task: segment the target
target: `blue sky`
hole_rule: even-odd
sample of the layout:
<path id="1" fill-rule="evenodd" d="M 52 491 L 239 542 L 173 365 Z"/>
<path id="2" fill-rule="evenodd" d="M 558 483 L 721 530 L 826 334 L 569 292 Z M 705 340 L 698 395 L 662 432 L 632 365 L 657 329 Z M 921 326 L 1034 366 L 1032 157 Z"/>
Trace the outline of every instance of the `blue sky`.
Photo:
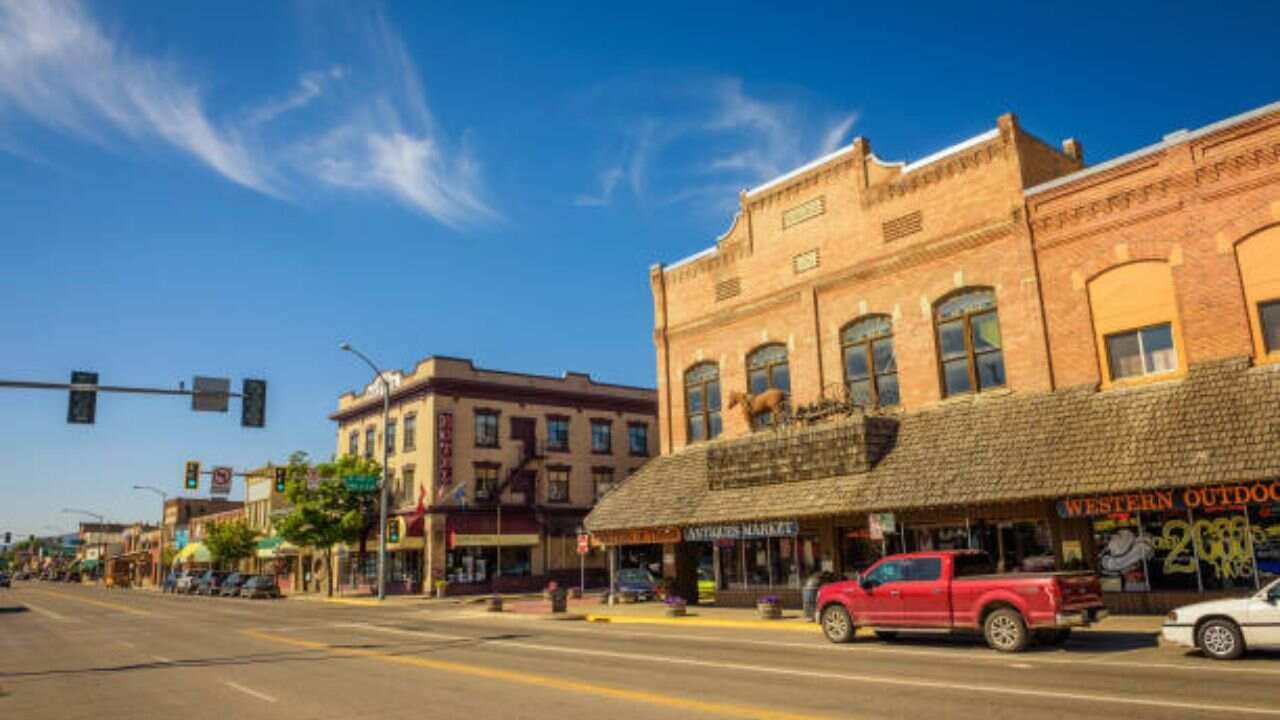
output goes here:
<path id="1" fill-rule="evenodd" d="M 326 458 L 335 446 L 328 415 L 341 392 L 365 384 L 370 373 L 336 345 L 348 339 L 388 367 L 406 367 L 430 353 L 472 357 L 483 366 L 555 374 L 572 368 L 612 382 L 654 384 L 648 267 L 706 248 L 730 223 L 737 192 L 864 134 L 883 159 L 912 160 L 992 127 L 998 114 L 1013 110 L 1029 130 L 1053 143 L 1075 135 L 1092 164 L 1159 139 L 1275 100 L 1280 57 L 1272 36 L 1280 11 L 1268 3 L 1173 3 L 909 5 L 689 3 L 472 4 L 0 2 L 0 378 L 64 380 L 72 369 L 97 370 L 105 383 L 171 385 L 197 374 L 266 378 L 270 384 L 267 430 L 241 430 L 237 415 L 193 414 L 182 399 L 102 395 L 94 427 L 67 426 L 62 393 L 0 391 L 0 529 L 39 533 L 75 527 L 63 507 L 83 507 L 124 522 L 158 517 L 158 500 L 129 486 L 152 483 L 178 494 L 183 460 L 248 467 L 303 449 Z"/>

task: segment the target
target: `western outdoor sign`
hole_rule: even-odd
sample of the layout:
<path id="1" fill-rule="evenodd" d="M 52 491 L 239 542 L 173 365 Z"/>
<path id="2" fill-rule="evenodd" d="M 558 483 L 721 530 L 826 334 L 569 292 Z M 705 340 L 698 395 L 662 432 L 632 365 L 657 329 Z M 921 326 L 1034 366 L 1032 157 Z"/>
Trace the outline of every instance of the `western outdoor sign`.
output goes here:
<path id="1" fill-rule="evenodd" d="M 798 535 L 799 527 L 797 520 L 785 521 L 757 522 L 688 528 L 684 529 L 684 540 L 688 542 L 713 541 L 725 539 L 745 539 L 775 537 L 792 537 Z"/>
<path id="2" fill-rule="evenodd" d="M 1270 482 L 1160 490 L 1145 492 L 1117 494 L 1059 500 L 1056 505 L 1059 516 L 1063 518 L 1071 518 L 1145 511 L 1153 512 L 1180 509 L 1195 509 L 1239 506 L 1253 504 L 1280 503 L 1280 480 Z"/>

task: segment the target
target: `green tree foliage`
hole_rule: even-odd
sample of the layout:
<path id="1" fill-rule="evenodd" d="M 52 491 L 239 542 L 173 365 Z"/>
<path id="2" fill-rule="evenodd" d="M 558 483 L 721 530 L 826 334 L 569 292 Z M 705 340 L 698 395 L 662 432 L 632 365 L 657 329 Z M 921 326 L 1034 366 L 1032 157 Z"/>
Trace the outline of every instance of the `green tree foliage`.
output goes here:
<path id="1" fill-rule="evenodd" d="M 332 549 L 339 543 L 354 544 L 359 543 L 362 549 L 370 526 L 370 517 L 376 518 L 378 493 L 350 491 L 340 479 L 351 475 L 380 474 L 380 463 L 354 456 L 343 456 L 331 463 L 323 463 L 316 466 L 321 481 L 314 491 L 307 486 L 307 474 L 311 466 L 307 454 L 299 451 L 290 456 L 286 484 L 286 496 L 293 508 L 276 525 L 278 536 L 293 544 L 324 551 L 328 596 L 333 594 Z"/>
<path id="2" fill-rule="evenodd" d="M 217 567 L 235 566 L 239 561 L 252 556 L 255 552 L 258 533 L 247 525 L 242 519 L 230 522 L 213 523 L 207 529 L 203 542 L 210 552 L 212 563 Z"/>

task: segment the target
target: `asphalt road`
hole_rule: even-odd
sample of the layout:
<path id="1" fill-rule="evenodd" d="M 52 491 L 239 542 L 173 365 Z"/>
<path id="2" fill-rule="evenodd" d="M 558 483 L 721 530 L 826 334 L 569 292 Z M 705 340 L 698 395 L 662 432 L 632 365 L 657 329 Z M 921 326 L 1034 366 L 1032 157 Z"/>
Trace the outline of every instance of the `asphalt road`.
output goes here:
<path id="1" fill-rule="evenodd" d="M 466 608 L 366 607 L 295 600 L 259 601 L 182 597 L 46 583 L 21 583 L 0 592 L 0 718 L 20 720 L 95 718 L 265 719 L 310 718 L 704 718 L 1035 718 L 1039 717 L 1210 718 L 1280 717 L 1280 655 L 1257 655 L 1236 663 L 1214 662 L 1179 649 L 1157 646 L 1151 635 L 1101 632 L 1080 633 L 1064 648 L 1004 656 L 965 640 L 859 641 L 843 647 L 829 644 L 818 635 L 770 630 L 593 624 L 492 616 Z"/>

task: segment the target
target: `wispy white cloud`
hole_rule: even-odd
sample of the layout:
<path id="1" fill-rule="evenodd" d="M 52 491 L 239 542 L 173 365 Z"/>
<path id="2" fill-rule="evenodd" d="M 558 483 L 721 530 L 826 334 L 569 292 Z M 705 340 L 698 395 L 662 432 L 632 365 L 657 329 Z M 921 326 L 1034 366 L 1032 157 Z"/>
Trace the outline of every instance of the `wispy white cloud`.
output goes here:
<path id="1" fill-rule="evenodd" d="M 794 99 L 768 99 L 748 94 L 739 78 L 701 78 L 679 82 L 647 78 L 641 83 L 623 83 L 627 93 L 634 95 L 638 87 L 650 92 L 649 104 L 670 109 L 662 115 L 649 115 L 626 131 L 625 153 L 598 176 L 602 192 L 576 196 L 575 206 L 609 206 L 623 177 L 633 198 L 640 203 L 649 200 L 665 205 L 691 201 L 719 211 L 737 204 L 737 190 L 755 185 L 838 148 L 848 137 L 858 119 L 857 113 L 845 113 L 824 123 L 811 108 Z M 650 199 L 650 175 L 661 176 L 662 193 Z"/>
<path id="2" fill-rule="evenodd" d="M 363 41 L 369 65 L 358 71 L 370 80 L 357 89 L 344 82 L 355 71 L 343 64 L 301 74 L 292 90 L 244 108 L 214 114 L 208 107 L 200 88 L 175 62 L 151 58 L 103 31 L 85 7 L 74 0 L 0 0 L 0 111 L 20 112 L 46 127 L 110 147 L 121 137 L 141 146 L 166 145 L 187 154 L 229 180 L 253 190 L 277 197 L 298 197 L 312 185 L 381 193 L 416 211 L 456 227 L 495 216 L 483 200 L 479 166 L 466 143 L 450 143 L 432 118 L 417 69 L 396 32 L 380 13 L 353 28 L 343 27 L 344 34 Z M 277 122 L 296 113 L 300 122 Z"/>

